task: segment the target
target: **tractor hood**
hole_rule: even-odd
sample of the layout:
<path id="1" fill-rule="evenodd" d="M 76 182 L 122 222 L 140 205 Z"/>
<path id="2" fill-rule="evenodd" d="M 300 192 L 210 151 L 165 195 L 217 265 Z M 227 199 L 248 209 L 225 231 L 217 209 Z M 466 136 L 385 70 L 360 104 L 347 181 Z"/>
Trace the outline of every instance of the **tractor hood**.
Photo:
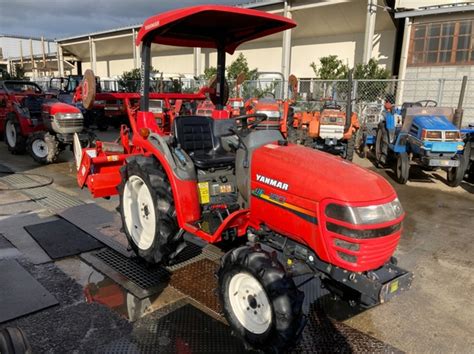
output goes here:
<path id="1" fill-rule="evenodd" d="M 444 116 L 429 116 L 426 115 L 422 116 L 418 116 L 413 119 L 413 121 L 419 128 L 431 130 L 459 130 L 456 126 Z"/>
<path id="2" fill-rule="evenodd" d="M 287 146 L 282 146 L 272 143 L 261 147 L 255 150 L 252 156 L 251 180 L 260 182 L 264 185 L 272 186 L 285 192 L 299 197 L 318 202 L 328 198 L 350 203 L 361 203 L 377 201 L 397 196 L 394 189 L 384 178 L 375 173 L 335 156 L 322 152 L 297 145 L 291 144 Z"/>
<path id="3" fill-rule="evenodd" d="M 80 109 L 72 105 L 61 102 L 53 101 L 52 103 L 51 101 L 43 104 L 43 111 L 48 111 L 50 115 L 54 115 L 58 113 L 81 113 Z"/>

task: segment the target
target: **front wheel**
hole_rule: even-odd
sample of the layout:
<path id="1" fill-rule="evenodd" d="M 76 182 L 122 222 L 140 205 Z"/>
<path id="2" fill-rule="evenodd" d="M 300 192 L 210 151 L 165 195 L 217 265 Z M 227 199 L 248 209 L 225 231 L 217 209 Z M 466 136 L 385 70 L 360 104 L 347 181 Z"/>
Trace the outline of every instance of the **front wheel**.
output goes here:
<path id="1" fill-rule="evenodd" d="M 153 158 L 139 156 L 129 160 L 121 170 L 122 182 L 119 186 L 120 208 L 124 231 L 131 247 L 139 257 L 150 263 L 167 263 L 177 254 L 177 250 L 181 249 L 183 241 L 179 239 L 178 229 L 172 191 L 166 174 Z"/>
<path id="2" fill-rule="evenodd" d="M 375 148 L 375 158 L 377 167 L 385 167 L 389 162 L 389 156 L 388 133 L 384 125 L 379 125 L 376 135 Z"/>
<path id="3" fill-rule="evenodd" d="M 459 166 L 450 168 L 447 171 L 447 184 L 452 187 L 456 187 L 460 185 L 463 180 L 465 175 L 468 162 L 464 155 L 460 157 L 458 157 L 459 161 Z"/>
<path id="4" fill-rule="evenodd" d="M 220 300 L 227 320 L 233 329 L 235 334 L 252 347 L 270 352 L 279 352 L 296 345 L 305 323 L 302 308 L 304 294 L 296 288 L 293 279 L 287 276 L 285 271 L 281 264 L 267 253 L 256 247 L 243 246 L 227 253 L 223 258 L 218 272 Z"/>
<path id="5" fill-rule="evenodd" d="M 56 162 L 59 155 L 60 149 L 59 143 L 55 136 L 47 132 L 38 132 L 34 133 L 29 137 L 27 146 L 30 154 L 34 160 L 42 164 L 48 164 Z"/>
<path id="6" fill-rule="evenodd" d="M 401 184 L 406 184 L 409 178 L 410 161 L 407 153 L 401 153 L 397 155 L 396 172 L 397 182 Z"/>

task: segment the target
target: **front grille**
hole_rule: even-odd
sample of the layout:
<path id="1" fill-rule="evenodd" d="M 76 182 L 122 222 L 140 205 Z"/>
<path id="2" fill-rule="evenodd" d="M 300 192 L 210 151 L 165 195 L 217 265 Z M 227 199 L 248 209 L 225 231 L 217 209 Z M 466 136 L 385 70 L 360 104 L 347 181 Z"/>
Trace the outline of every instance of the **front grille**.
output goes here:
<path id="1" fill-rule="evenodd" d="M 401 229 L 401 223 L 396 224 L 383 228 L 372 229 L 362 230 L 351 229 L 340 225 L 329 222 L 327 222 L 326 226 L 329 231 L 349 237 L 357 239 L 368 239 L 382 237 L 390 235 Z"/>
<path id="2" fill-rule="evenodd" d="M 68 128 L 79 127 L 83 127 L 83 118 L 56 118 L 56 121 L 59 127 L 62 128 Z"/>

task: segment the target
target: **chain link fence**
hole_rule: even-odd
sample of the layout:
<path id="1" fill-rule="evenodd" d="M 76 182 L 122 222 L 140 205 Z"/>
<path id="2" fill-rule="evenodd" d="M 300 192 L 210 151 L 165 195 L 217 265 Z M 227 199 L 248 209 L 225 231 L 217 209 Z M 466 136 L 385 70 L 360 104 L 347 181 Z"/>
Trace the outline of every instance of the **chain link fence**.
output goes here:
<path id="1" fill-rule="evenodd" d="M 458 103 L 461 87 L 462 79 L 415 79 L 405 80 L 389 79 L 387 80 L 354 80 L 352 87 L 352 108 L 358 115 L 361 122 L 365 121 L 367 117 L 374 118 L 375 112 L 383 110 L 383 104 L 386 100 L 392 103 L 413 102 L 421 100 L 435 100 L 439 106 L 456 107 Z M 347 80 L 334 80 L 304 79 L 298 81 L 297 96 L 297 104 L 306 110 L 312 110 L 319 109 L 327 101 L 335 102 L 345 109 L 349 93 L 349 86 Z M 237 86 L 233 81 L 228 81 L 230 97 L 240 96 L 244 99 L 259 97 L 286 99 L 294 96 L 287 82 L 277 78 L 272 79 L 248 80 Z M 206 79 L 180 78 L 176 79 L 152 79 L 149 86 L 153 92 L 195 92 L 209 83 Z M 102 92 L 139 92 L 140 80 L 121 81 L 104 79 L 100 81 Z M 474 124 L 474 80 L 469 80 L 464 101 L 464 125 Z M 50 78 L 38 78 L 33 80 L 46 90 L 50 87 Z"/>

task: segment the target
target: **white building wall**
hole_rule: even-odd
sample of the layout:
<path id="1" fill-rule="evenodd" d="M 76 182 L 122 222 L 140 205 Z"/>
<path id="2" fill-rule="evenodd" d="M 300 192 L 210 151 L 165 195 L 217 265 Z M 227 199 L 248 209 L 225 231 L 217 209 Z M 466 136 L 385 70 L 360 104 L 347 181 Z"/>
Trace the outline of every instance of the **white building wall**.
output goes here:
<path id="1" fill-rule="evenodd" d="M 29 39 L 23 39 L 12 37 L 0 36 L 0 48 L 2 48 L 3 58 L 13 58 L 20 57 L 21 53 L 20 47 L 22 47 L 23 57 L 29 57 L 31 54 L 30 47 L 30 43 Z M 32 40 L 33 48 L 33 55 L 38 55 L 42 54 L 42 46 L 40 40 Z M 56 53 L 56 42 L 51 42 L 45 41 L 44 43 L 45 53 Z"/>

